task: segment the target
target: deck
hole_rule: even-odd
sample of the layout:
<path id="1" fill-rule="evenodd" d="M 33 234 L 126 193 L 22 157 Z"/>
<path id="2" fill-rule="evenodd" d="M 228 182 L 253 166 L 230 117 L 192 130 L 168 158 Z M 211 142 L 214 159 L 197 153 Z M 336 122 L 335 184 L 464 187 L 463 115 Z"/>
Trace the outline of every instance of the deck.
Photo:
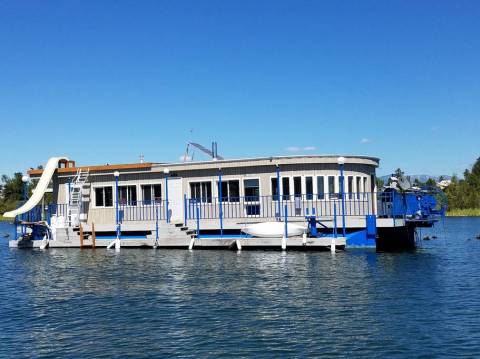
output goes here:
<path id="1" fill-rule="evenodd" d="M 238 250 L 240 245 L 240 249 L 275 249 L 282 250 L 282 238 L 261 238 L 217 237 L 210 237 L 208 238 L 199 238 L 194 240 L 192 249 L 223 249 Z M 336 248 L 343 249 L 347 240 L 343 237 L 332 238 L 334 237 L 307 238 L 305 240 L 301 237 L 292 237 L 286 239 L 286 250 L 330 250 L 333 239 Z M 121 239 L 121 246 L 129 248 L 140 248 L 189 249 L 190 241 L 186 239 L 178 238 L 164 238 L 157 241 L 152 238 L 138 239 Z M 77 238 L 58 238 L 49 242 L 49 248 L 80 248 L 80 240 Z M 25 248 L 40 248 L 44 241 L 42 240 L 10 240 L 10 247 Z M 104 239 L 96 238 L 95 248 L 106 248 L 112 239 Z M 90 242 L 84 242 L 84 248 L 92 247 Z"/>

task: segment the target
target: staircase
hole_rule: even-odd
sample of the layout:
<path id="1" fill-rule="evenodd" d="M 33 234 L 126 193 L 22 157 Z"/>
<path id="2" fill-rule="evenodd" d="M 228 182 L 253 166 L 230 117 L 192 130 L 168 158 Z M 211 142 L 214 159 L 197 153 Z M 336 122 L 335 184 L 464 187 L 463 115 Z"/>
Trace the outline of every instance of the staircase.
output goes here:
<path id="1" fill-rule="evenodd" d="M 166 240 L 170 243 L 175 243 L 183 245 L 188 245 L 192 237 L 196 237 L 196 231 L 192 230 L 185 226 L 181 223 L 163 223 L 158 229 L 158 235 L 159 241 Z M 151 234 L 147 236 L 147 239 L 155 240 L 157 234 L 154 229 Z"/>
<path id="2" fill-rule="evenodd" d="M 80 222 L 80 215 L 82 208 L 82 196 L 83 188 L 88 178 L 89 174 L 89 169 L 85 170 L 79 169 L 76 174 L 71 183 L 70 188 L 69 201 L 67 217 L 68 225 L 71 227 L 77 227 Z"/>
<path id="3" fill-rule="evenodd" d="M 196 229 L 191 229 L 187 226 L 182 223 L 173 223 L 173 226 L 179 231 L 188 237 L 191 238 L 197 237 L 197 233 Z"/>

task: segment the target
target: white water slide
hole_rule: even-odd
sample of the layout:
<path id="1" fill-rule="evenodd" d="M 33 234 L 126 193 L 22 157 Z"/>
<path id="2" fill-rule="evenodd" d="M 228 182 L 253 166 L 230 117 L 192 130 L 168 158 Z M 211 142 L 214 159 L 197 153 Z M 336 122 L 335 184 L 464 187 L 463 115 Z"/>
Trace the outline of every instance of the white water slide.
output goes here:
<path id="1" fill-rule="evenodd" d="M 53 175 L 58 167 L 59 161 L 64 160 L 68 161 L 69 159 L 65 157 L 51 157 L 48 161 L 45 167 L 38 183 L 31 196 L 27 201 L 27 202 L 17 209 L 9 212 L 4 213 L 3 217 L 13 218 L 21 214 L 28 212 L 34 208 L 42 199 L 47 189 Z"/>

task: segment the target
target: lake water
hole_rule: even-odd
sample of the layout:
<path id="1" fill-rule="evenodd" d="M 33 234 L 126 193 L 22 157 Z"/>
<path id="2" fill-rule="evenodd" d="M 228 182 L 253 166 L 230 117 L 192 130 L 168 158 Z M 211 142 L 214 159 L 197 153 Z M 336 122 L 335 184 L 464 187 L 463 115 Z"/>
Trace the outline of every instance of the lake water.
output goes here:
<path id="1" fill-rule="evenodd" d="M 6 239 L 0 237 L 0 357 L 106 357 L 254 357 L 381 357 L 480 356 L 480 240 L 474 239 L 480 232 L 480 218 L 447 218 L 445 226 L 440 225 L 428 235 L 437 235 L 439 239 L 423 242 L 418 251 L 403 253 L 378 253 L 366 250 L 351 250 L 335 254 L 321 253 L 258 251 L 251 252 L 124 249 L 119 253 L 105 250 L 53 249 L 45 251 L 9 249 Z M 0 223 L 0 234 L 13 231 L 11 226 Z"/>

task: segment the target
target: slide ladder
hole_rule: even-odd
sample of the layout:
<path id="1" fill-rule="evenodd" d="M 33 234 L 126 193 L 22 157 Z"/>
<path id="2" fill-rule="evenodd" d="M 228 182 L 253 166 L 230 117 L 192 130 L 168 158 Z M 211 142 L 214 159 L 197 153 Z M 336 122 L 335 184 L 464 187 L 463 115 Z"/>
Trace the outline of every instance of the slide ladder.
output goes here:
<path id="1" fill-rule="evenodd" d="M 82 208 L 82 196 L 83 188 L 88 178 L 89 174 L 89 169 L 85 170 L 79 169 L 76 175 L 73 179 L 70 186 L 69 202 L 68 209 L 67 219 L 69 227 L 75 227 L 79 225 L 80 221 L 80 215 Z"/>

